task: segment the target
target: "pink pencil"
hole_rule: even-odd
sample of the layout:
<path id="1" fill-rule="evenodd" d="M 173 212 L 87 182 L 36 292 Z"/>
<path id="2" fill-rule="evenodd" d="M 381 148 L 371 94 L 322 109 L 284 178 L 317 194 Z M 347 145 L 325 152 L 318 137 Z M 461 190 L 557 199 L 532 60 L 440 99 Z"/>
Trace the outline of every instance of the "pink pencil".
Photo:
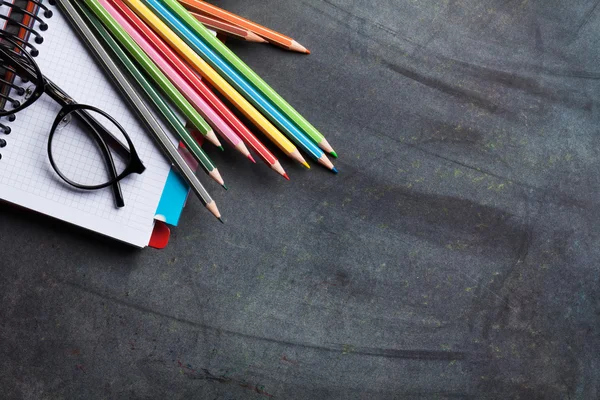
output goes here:
<path id="1" fill-rule="evenodd" d="M 99 0 L 100 3 L 154 62 L 183 95 L 217 132 L 235 148 L 248 158 L 253 161 L 249 151 L 244 143 L 241 139 L 231 128 L 214 110 L 194 89 L 167 61 L 159 52 L 155 50 L 154 46 L 141 35 L 136 28 L 125 19 L 118 10 L 113 7 L 107 0 Z"/>

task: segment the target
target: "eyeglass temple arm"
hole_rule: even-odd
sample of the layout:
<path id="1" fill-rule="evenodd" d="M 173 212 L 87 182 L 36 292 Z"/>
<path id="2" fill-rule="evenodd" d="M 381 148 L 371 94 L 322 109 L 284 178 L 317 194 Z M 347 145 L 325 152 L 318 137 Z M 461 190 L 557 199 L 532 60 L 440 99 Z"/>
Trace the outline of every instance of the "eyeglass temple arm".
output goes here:
<path id="1" fill-rule="evenodd" d="M 88 125 L 92 130 L 94 134 L 91 135 L 100 149 L 106 162 L 106 168 L 113 179 L 117 177 L 118 175 L 111 152 L 110 152 L 106 143 L 103 138 L 106 134 L 110 135 L 110 132 L 107 132 L 106 128 L 100 124 L 85 111 L 81 110 L 77 110 L 73 114 L 80 118 L 84 124 Z M 120 184 L 117 180 L 112 186 L 116 207 L 121 208 L 125 206 L 123 195 Z"/>

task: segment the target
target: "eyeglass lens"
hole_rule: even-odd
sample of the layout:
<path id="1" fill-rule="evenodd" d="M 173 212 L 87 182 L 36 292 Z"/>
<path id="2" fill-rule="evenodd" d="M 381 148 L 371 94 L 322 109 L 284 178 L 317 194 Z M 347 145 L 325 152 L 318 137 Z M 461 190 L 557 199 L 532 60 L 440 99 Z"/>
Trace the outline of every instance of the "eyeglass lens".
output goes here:
<path id="1" fill-rule="evenodd" d="M 100 186 L 112 181 L 124 172 L 130 162 L 130 149 L 124 134 L 118 126 L 110 119 L 98 112 L 90 110 L 79 110 L 70 112 L 63 117 L 53 132 L 49 146 L 49 150 L 54 161 L 55 167 L 64 178 L 80 186 L 89 187 Z M 111 167 L 107 160 L 107 155 L 113 159 L 115 171 L 111 171 Z"/>

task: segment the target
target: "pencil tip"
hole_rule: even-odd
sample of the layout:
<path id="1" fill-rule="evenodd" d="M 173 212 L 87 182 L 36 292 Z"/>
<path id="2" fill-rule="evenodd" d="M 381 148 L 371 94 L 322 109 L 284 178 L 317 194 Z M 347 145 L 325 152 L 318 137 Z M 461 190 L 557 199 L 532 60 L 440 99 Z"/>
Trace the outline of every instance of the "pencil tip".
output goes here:
<path id="1" fill-rule="evenodd" d="M 338 174 L 338 171 L 336 167 L 333 167 L 332 169 L 332 173 L 333 172 L 336 174 Z"/>
<path id="2" fill-rule="evenodd" d="M 204 138 L 219 148 L 222 148 L 222 145 L 218 139 L 215 133 L 211 128 L 204 136 Z"/>
<path id="3" fill-rule="evenodd" d="M 224 182 L 222 185 L 222 187 L 226 190 L 228 190 L 228 188 Z"/>
<path id="4" fill-rule="evenodd" d="M 223 225 L 224 223 L 224 222 L 222 218 L 220 217 L 218 217 L 218 219 Z"/>
<path id="5" fill-rule="evenodd" d="M 283 177 L 289 181 L 290 181 L 290 179 L 287 173 L 284 173 Z"/>
<path id="6" fill-rule="evenodd" d="M 224 147 L 222 146 L 218 146 L 218 148 L 222 151 L 224 151 Z"/>
<path id="7" fill-rule="evenodd" d="M 299 43 L 297 41 L 293 40 L 291 45 L 289 48 L 290 50 L 302 53 L 309 54 L 311 52 Z"/>
<path id="8" fill-rule="evenodd" d="M 335 151 L 331 151 L 329 154 L 335 158 L 338 158 L 338 156 L 336 152 Z"/>
<path id="9" fill-rule="evenodd" d="M 247 158 L 251 161 L 256 164 L 256 161 L 255 160 L 250 153 L 247 155 Z"/>
<path id="10" fill-rule="evenodd" d="M 308 169 L 310 169 L 310 165 L 305 161 L 301 163 L 303 164 L 302 165 L 306 167 Z"/>

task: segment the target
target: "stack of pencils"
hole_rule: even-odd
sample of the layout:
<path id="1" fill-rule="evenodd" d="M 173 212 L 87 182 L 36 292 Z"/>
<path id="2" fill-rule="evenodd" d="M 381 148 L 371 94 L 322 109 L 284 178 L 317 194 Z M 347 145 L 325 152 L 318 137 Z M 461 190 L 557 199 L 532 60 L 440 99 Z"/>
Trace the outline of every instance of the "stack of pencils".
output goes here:
<path id="1" fill-rule="evenodd" d="M 223 150 L 222 141 L 255 164 L 255 155 L 284 178 L 290 179 L 277 157 L 261 141 L 229 108 L 234 107 L 242 114 L 284 154 L 309 169 L 310 167 L 304 157 L 308 156 L 334 173 L 338 172 L 327 155 L 338 158 L 335 152 L 324 136 L 215 36 L 207 27 L 221 34 L 251 42 L 270 43 L 291 51 L 309 54 L 309 50 L 294 40 L 286 36 L 200 0 L 85 0 L 70 2 L 106 46 L 112 49 L 115 57 L 141 87 L 170 128 L 200 165 L 214 180 L 226 188 L 225 182 L 215 165 L 201 147 L 207 141 Z M 227 101 L 223 101 L 213 90 L 218 91 Z M 185 117 L 183 122 L 176 114 Z M 212 213 L 220 218 L 218 211 Z"/>

